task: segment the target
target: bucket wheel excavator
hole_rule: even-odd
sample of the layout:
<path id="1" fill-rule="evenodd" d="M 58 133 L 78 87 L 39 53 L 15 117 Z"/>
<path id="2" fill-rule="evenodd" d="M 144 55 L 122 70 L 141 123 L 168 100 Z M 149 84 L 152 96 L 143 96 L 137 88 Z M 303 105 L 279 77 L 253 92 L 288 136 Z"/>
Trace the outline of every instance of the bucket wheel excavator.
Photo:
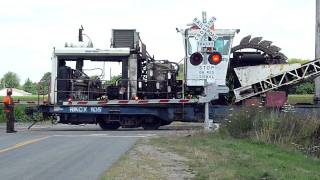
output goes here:
<path id="1" fill-rule="evenodd" d="M 287 64 L 287 57 L 281 52 L 281 48 L 277 46 L 273 45 L 272 41 L 265 40 L 261 37 L 252 37 L 250 34 L 241 40 L 239 45 L 232 47 L 230 56 L 230 61 L 227 76 L 227 85 L 230 89 L 230 93 L 224 97 L 227 103 L 235 103 L 235 98 L 233 90 L 241 87 L 240 81 L 235 71 L 235 69 L 239 68 L 243 69 L 250 66 L 251 67 L 265 65 L 272 65 Z M 259 72 L 257 72 L 256 76 L 259 76 Z"/>

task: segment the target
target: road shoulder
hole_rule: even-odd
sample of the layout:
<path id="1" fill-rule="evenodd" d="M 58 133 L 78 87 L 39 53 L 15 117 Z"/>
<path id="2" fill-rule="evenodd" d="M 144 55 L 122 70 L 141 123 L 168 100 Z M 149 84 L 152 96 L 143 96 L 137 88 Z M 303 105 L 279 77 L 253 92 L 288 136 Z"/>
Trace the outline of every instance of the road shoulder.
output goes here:
<path id="1" fill-rule="evenodd" d="M 194 131 L 193 133 L 167 136 L 163 137 L 151 138 L 147 141 L 137 143 L 132 150 L 126 153 L 106 174 L 105 179 L 319 179 L 320 175 L 319 170 L 320 160 L 312 157 L 309 157 L 299 151 L 291 150 L 272 144 L 266 144 L 250 140 L 227 137 L 214 133 L 207 133 L 200 131 Z"/>
<path id="2" fill-rule="evenodd" d="M 189 168 L 188 163 L 189 159 L 186 158 L 173 152 L 168 151 L 168 149 L 157 146 L 152 143 L 153 138 L 145 138 L 139 140 L 133 147 L 133 148 L 120 158 L 120 160 L 113 165 L 105 174 L 102 179 L 106 180 L 109 179 L 117 180 L 136 179 L 168 179 L 172 180 L 185 179 L 193 179 L 195 174 L 192 169 Z"/>

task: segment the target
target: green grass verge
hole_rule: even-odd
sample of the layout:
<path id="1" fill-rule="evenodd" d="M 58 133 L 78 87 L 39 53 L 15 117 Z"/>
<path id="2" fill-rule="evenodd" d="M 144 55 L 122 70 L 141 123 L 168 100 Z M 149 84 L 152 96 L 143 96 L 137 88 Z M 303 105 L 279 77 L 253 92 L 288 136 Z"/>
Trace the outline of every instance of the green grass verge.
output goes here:
<path id="1" fill-rule="evenodd" d="M 299 103 L 306 103 L 313 104 L 314 96 L 313 94 L 307 94 L 303 95 L 289 95 L 288 98 L 288 103 L 290 104 L 294 104 L 292 105 Z"/>
<path id="2" fill-rule="evenodd" d="M 197 172 L 196 179 L 309 179 L 320 179 L 320 174 L 319 168 L 320 166 L 320 161 L 306 156 L 299 152 L 285 150 L 275 145 L 269 145 L 261 143 L 257 143 L 247 140 L 220 137 L 219 135 L 199 133 L 198 134 L 187 137 L 156 138 L 151 140 L 152 144 L 172 151 L 190 159 L 190 167 Z"/>

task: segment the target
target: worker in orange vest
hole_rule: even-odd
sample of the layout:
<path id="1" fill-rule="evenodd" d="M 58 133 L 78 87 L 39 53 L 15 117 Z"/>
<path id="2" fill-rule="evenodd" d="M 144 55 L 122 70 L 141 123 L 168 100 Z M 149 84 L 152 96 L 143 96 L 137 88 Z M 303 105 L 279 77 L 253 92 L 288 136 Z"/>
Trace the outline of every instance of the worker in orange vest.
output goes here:
<path id="1" fill-rule="evenodd" d="M 10 88 L 9 88 L 7 90 L 7 96 L 5 96 L 3 100 L 4 106 L 4 110 L 7 122 L 7 133 L 13 133 L 18 132 L 14 130 L 14 124 L 15 120 L 14 111 L 14 103 L 12 97 L 11 98 L 12 93 L 12 89 Z"/>

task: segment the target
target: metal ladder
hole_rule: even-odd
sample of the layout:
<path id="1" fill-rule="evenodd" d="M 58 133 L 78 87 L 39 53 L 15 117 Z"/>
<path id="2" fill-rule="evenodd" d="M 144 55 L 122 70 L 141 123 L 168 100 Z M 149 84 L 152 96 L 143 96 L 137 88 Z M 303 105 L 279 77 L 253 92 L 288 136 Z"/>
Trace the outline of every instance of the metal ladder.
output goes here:
<path id="1" fill-rule="evenodd" d="M 270 76 L 268 78 L 256 83 L 246 86 L 238 88 L 233 90 L 236 98 L 236 102 L 264 93 L 283 86 L 296 84 L 306 79 L 315 77 L 320 75 L 320 59 L 318 59 L 313 61 L 306 63 L 302 65 L 298 68 L 282 73 L 276 75 Z"/>

